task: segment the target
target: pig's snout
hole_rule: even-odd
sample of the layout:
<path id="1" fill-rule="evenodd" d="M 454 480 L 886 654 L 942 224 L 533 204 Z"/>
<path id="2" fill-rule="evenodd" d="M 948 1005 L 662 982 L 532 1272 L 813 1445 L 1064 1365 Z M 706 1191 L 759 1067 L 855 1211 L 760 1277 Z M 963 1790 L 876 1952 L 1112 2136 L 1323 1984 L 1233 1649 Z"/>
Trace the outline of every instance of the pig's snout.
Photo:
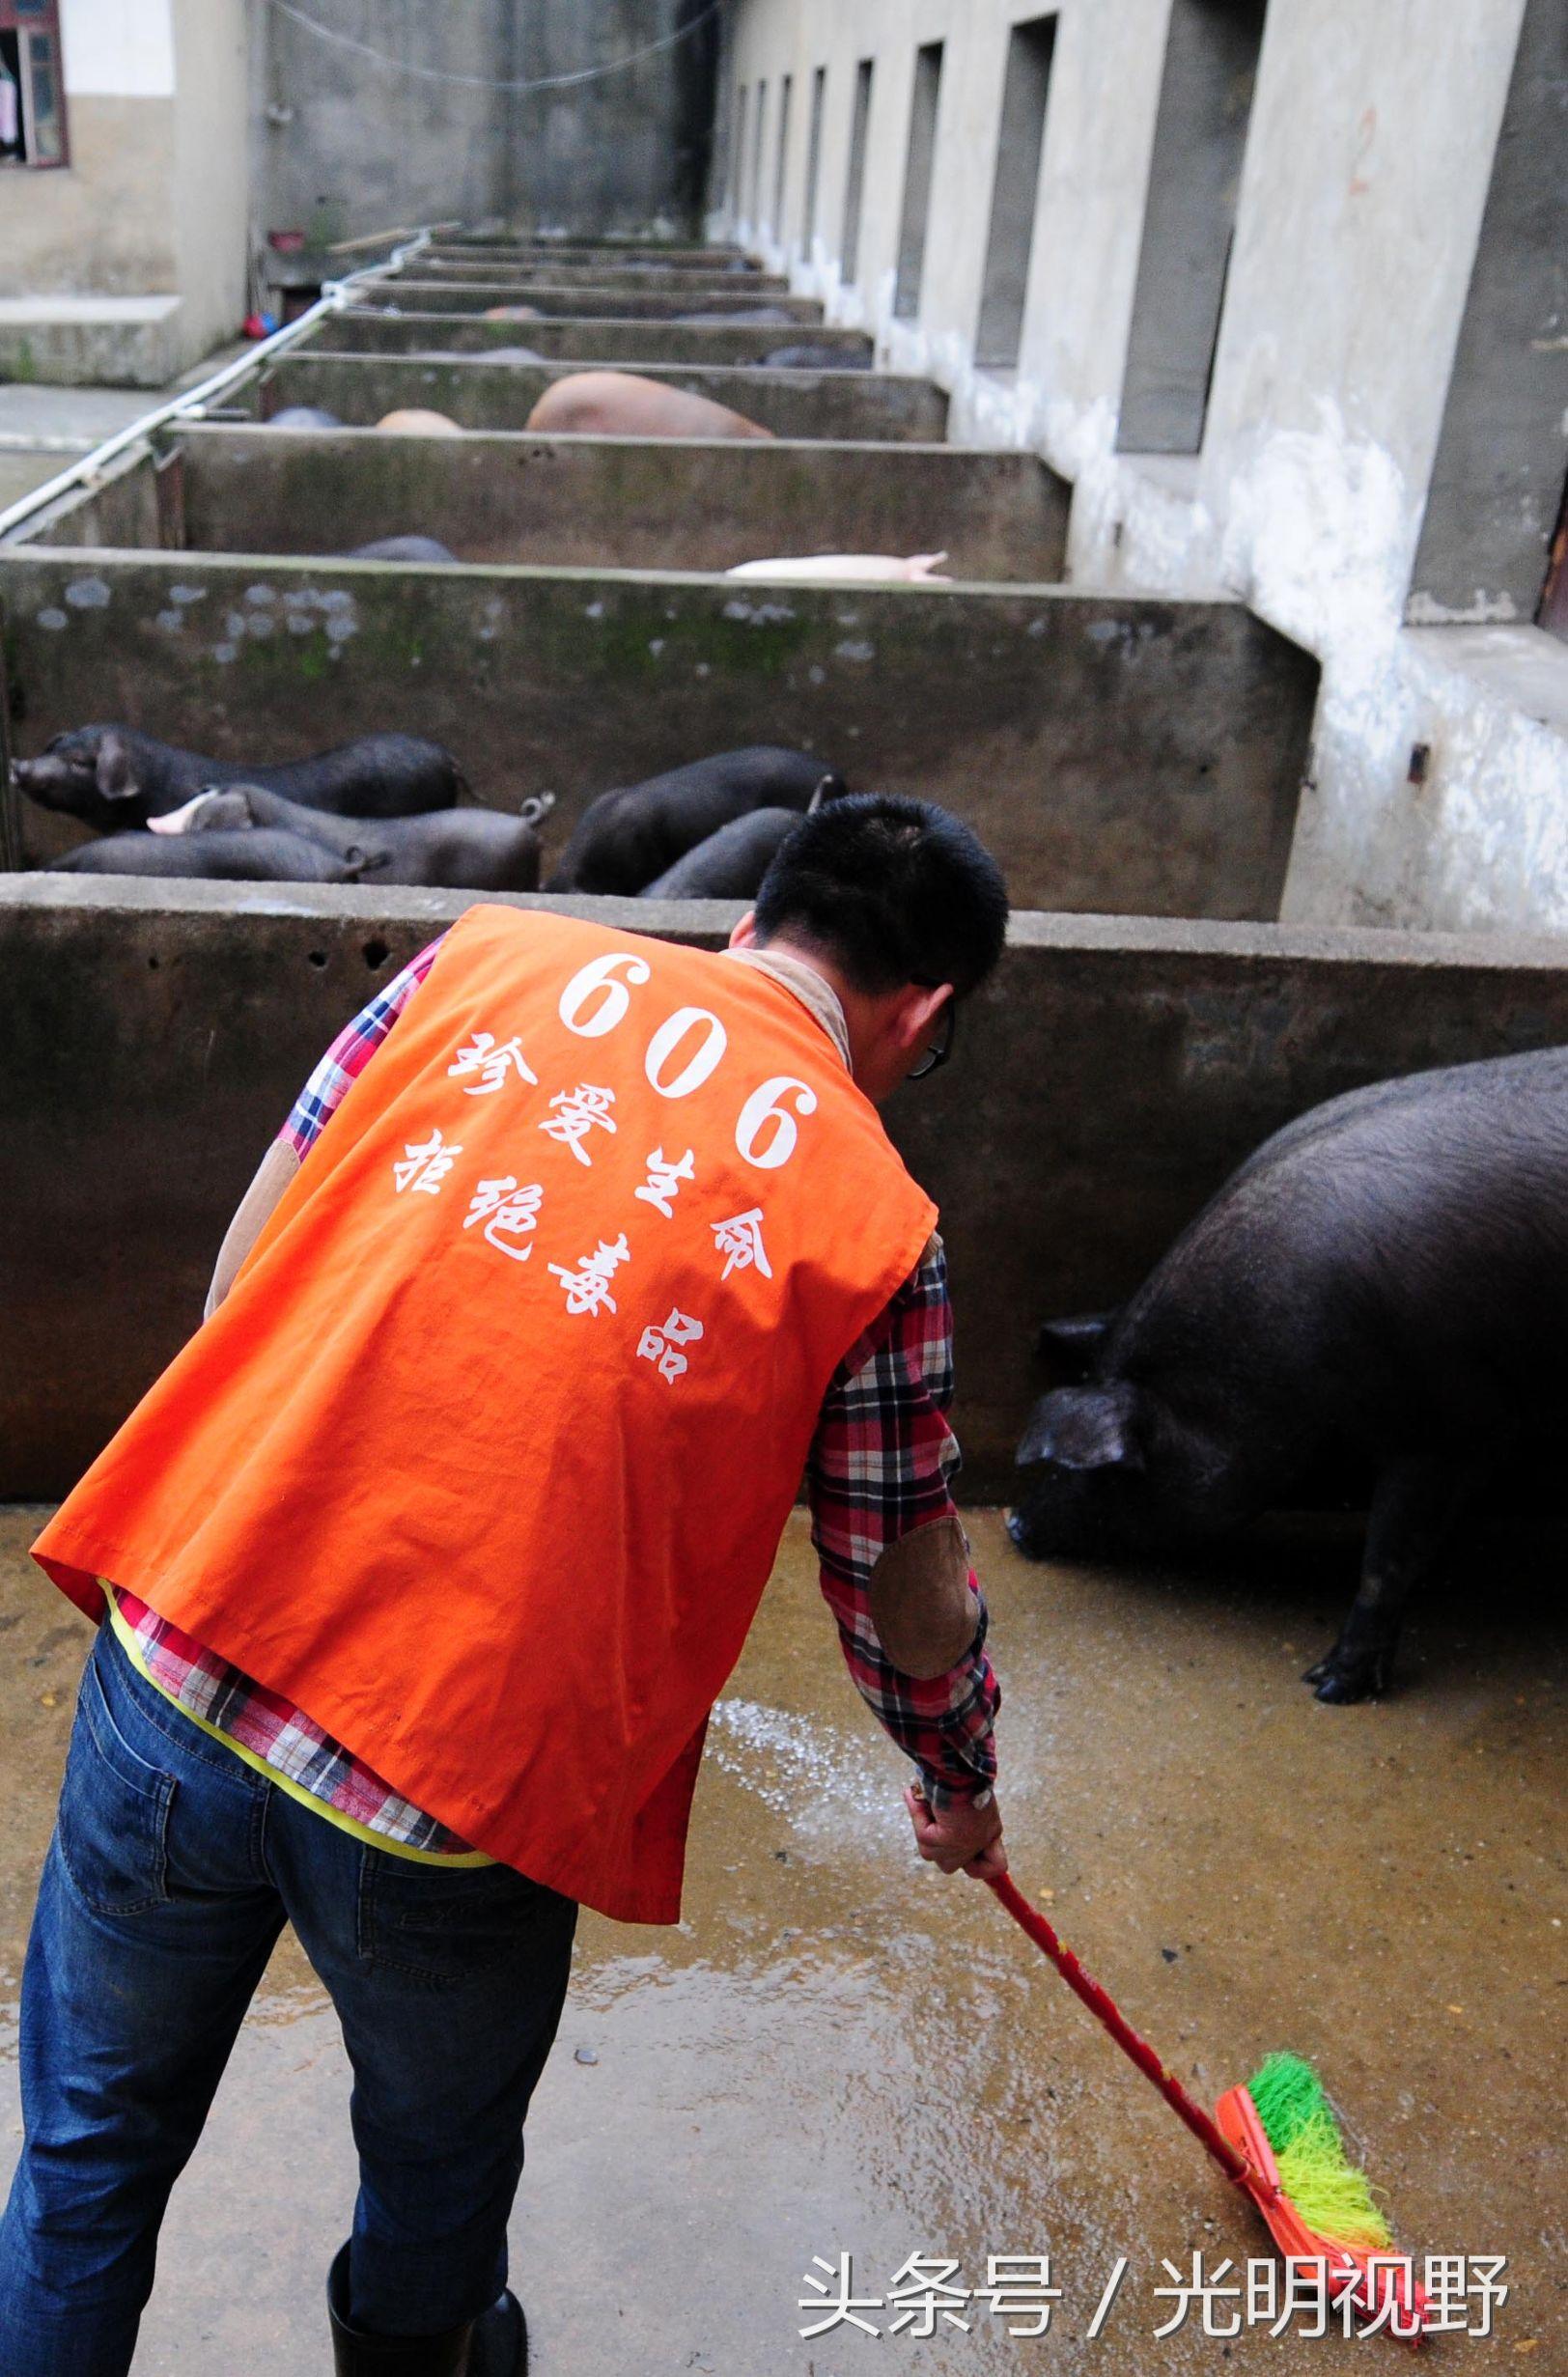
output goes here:
<path id="1" fill-rule="evenodd" d="M 33 760 L 14 761 L 12 766 L 12 781 L 15 788 L 45 806 L 70 808 L 74 805 L 72 797 L 81 797 L 92 790 L 92 775 L 70 762 L 45 755 Z"/>

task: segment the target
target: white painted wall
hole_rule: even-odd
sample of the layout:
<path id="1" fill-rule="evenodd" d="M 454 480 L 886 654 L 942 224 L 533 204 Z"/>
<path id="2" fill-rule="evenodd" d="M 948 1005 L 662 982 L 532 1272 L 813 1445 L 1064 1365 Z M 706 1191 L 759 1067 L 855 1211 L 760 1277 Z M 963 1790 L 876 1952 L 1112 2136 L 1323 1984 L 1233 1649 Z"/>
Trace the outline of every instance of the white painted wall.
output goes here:
<path id="1" fill-rule="evenodd" d="M 70 151 L 65 170 L 0 176 L 0 294 L 46 301 L 65 294 L 82 300 L 177 296 L 181 303 L 161 327 L 155 357 L 145 359 L 141 332 L 118 344 L 111 306 L 100 328 L 98 367 L 109 378 L 183 367 L 237 331 L 245 312 L 248 259 L 249 135 L 247 78 L 247 0 L 62 0 L 61 17 Z M 42 370 L 49 370 L 47 340 L 41 341 Z"/>
<path id="2" fill-rule="evenodd" d="M 188 352 L 199 355 L 236 333 L 246 312 L 249 246 L 250 173 L 247 0 L 173 0 L 178 79 L 172 180 L 179 260 L 179 285 L 183 303 Z"/>
<path id="3" fill-rule="evenodd" d="M 772 148 L 761 173 L 765 219 L 731 218 L 720 157 L 714 229 L 750 238 L 836 319 L 871 326 L 884 363 L 932 375 L 953 393 L 952 434 L 966 441 L 1031 445 L 1075 483 L 1069 568 L 1075 579 L 1194 595 L 1233 592 L 1319 656 L 1324 671 L 1316 747 L 1285 903 L 1292 920 L 1459 928 L 1568 926 L 1568 650 L 1526 627 L 1480 645 L 1460 630 L 1403 626 L 1404 606 L 1525 0 L 1271 0 L 1202 455 L 1156 460 L 1116 454 L 1117 421 L 1170 0 L 1061 0 L 1022 350 L 1016 374 L 981 373 L 972 363 L 1008 28 L 1044 13 L 1015 0 L 738 0 L 720 87 L 720 126 L 730 126 L 735 86 L 768 76 L 773 128 L 779 74 L 796 77 L 784 222 L 771 223 Z M 931 226 L 919 322 L 892 321 L 892 291 L 915 46 L 945 42 Z M 854 63 L 877 61 L 856 287 L 841 286 L 838 252 Z M 812 70 L 829 69 L 816 241 L 803 253 L 798 221 Z M 1424 782 L 1410 781 L 1414 744 L 1432 749 Z"/>
<path id="4" fill-rule="evenodd" d="M 172 0 L 61 0 L 61 29 L 67 96 L 172 97 L 176 88 Z"/>

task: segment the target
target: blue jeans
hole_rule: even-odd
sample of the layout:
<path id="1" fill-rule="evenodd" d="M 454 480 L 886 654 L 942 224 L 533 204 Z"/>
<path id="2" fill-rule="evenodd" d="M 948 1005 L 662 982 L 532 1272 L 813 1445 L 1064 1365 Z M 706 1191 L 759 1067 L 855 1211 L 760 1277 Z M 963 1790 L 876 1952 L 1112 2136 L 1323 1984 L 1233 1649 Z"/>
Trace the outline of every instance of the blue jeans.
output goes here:
<path id="1" fill-rule="evenodd" d="M 350 2247 L 350 2315 L 355 2325 L 392 2335 L 438 2335 L 486 2309 L 506 2284 L 506 2224 L 522 2166 L 524 2116 L 561 2017 L 575 1920 L 575 1903 L 502 1865 L 443 1869 L 370 1848 L 291 1799 L 183 1717 L 136 1671 L 105 1624 L 83 1675 L 54 1837 L 44 1865 L 22 1982 L 20 2067 L 25 2141 L 0 2231 L 0 2377 L 121 2377 L 129 2368 L 168 2194 L 196 2142 L 244 2013 L 287 1918 L 335 2004 L 354 2076 L 350 2112 L 361 2175 Z"/>

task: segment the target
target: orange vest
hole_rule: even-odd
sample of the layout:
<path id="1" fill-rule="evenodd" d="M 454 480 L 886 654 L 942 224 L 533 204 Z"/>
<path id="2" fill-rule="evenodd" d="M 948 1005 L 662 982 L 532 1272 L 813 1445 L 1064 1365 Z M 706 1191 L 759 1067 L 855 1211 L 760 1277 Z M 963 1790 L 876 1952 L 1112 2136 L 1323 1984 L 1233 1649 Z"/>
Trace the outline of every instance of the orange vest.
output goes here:
<path id="1" fill-rule="evenodd" d="M 105 1575 L 327 1728 L 409 1800 L 494 1857 L 614 1917 L 657 1923 L 678 1919 L 686 1828 L 709 1711 L 734 1666 L 768 1577 L 833 1369 L 914 1267 L 936 1218 L 821 1026 L 792 993 L 751 965 L 569 918 L 479 904 L 451 930 L 422 986 L 304 1161 L 219 1306 L 147 1394 L 33 1547 L 47 1574 L 93 1617 Z"/>

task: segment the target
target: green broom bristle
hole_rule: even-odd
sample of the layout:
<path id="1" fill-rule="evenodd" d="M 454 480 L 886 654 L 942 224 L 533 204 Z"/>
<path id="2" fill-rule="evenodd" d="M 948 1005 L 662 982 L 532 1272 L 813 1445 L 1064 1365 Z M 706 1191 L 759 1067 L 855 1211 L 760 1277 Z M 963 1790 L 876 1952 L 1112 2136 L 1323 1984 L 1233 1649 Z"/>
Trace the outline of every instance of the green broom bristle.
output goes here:
<path id="1" fill-rule="evenodd" d="M 1327 2243 L 1364 2252 L 1390 2251 L 1393 2237 L 1364 2174 L 1348 2161 L 1336 2121 L 1320 2080 L 1309 2064 L 1295 2055 L 1279 2054 L 1268 2057 L 1246 2085 L 1279 2168 L 1281 2184 L 1305 2223 Z"/>

